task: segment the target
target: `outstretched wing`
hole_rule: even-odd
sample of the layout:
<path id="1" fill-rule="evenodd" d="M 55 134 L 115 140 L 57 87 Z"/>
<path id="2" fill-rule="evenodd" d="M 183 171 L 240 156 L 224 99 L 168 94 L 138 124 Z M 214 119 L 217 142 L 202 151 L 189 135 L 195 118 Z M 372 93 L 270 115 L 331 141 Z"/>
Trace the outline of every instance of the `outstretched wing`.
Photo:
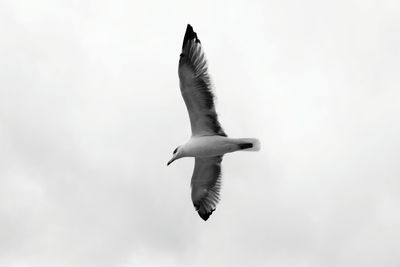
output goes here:
<path id="1" fill-rule="evenodd" d="M 210 78 L 207 72 L 207 64 L 200 41 L 190 25 L 188 25 L 186 31 L 183 42 L 182 51 L 179 62 L 179 67 L 180 89 L 189 114 L 191 125 L 192 135 L 196 136 L 209 135 L 219 135 L 226 136 L 226 135 L 220 124 L 215 110 L 214 97 L 211 88 L 211 83 Z"/>
<path id="2" fill-rule="evenodd" d="M 203 220 L 207 220 L 214 210 L 215 210 L 216 206 L 219 201 L 219 195 L 221 184 L 221 168 L 222 156 L 217 156 L 215 157 L 195 158 L 195 163 L 194 170 L 191 182 L 192 192 L 191 196 L 194 205 L 200 216 Z"/>

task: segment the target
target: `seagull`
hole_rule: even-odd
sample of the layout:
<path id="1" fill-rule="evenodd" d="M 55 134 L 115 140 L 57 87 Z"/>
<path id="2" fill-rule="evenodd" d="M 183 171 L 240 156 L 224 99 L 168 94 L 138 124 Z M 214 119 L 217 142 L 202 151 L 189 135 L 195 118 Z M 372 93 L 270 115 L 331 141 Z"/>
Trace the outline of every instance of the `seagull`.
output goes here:
<path id="1" fill-rule="evenodd" d="M 206 221 L 213 212 L 220 199 L 221 177 L 221 166 L 222 158 L 224 154 L 242 150 L 249 151 L 258 151 L 260 148 L 260 143 L 258 139 L 252 138 L 229 138 L 222 128 L 219 122 L 214 103 L 214 95 L 212 91 L 211 81 L 208 74 L 206 58 L 199 39 L 193 29 L 188 23 L 183 41 L 182 50 L 180 55 L 178 71 L 180 82 L 180 90 L 188 111 L 191 125 L 192 135 L 188 141 L 174 150 L 172 158 L 168 161 L 167 166 L 177 159 L 185 157 L 195 157 L 194 169 L 191 181 L 191 196 L 193 204 L 200 217 Z"/>

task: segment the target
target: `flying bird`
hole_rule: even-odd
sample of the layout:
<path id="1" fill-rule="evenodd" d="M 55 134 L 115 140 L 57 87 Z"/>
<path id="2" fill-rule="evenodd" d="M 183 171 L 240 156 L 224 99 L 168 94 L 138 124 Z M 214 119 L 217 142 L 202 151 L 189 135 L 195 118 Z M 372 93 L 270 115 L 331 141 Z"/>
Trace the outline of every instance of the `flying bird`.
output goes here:
<path id="1" fill-rule="evenodd" d="M 222 158 L 224 154 L 242 150 L 257 151 L 260 149 L 260 142 L 254 138 L 229 138 L 219 123 L 217 114 L 215 109 L 214 100 L 211 83 L 207 68 L 207 63 L 201 43 L 191 25 L 188 24 L 186 29 L 179 61 L 178 71 L 180 82 L 180 90 L 188 111 L 191 125 L 192 136 L 186 143 L 176 148 L 170 161 L 168 161 L 167 165 L 180 158 L 187 157 L 195 157 L 195 162 L 194 169 L 191 181 L 191 196 L 195 209 L 203 220 L 207 220 L 214 210 L 220 199 L 221 177 L 221 166 Z"/>

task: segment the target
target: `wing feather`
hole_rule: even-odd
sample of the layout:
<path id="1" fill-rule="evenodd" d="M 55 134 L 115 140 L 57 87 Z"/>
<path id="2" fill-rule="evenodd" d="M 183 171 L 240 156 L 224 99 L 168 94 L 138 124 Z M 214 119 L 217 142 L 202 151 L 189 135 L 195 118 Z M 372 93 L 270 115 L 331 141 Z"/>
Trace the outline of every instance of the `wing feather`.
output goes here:
<path id="1" fill-rule="evenodd" d="M 215 110 L 214 97 L 210 78 L 208 74 L 207 63 L 200 41 L 190 25 L 188 24 L 182 46 L 182 51 L 179 62 L 179 67 L 180 89 L 189 114 L 191 125 L 192 135 L 196 136 L 211 135 L 216 135 L 227 136 L 219 123 L 217 114 Z"/>
<path id="2" fill-rule="evenodd" d="M 195 160 L 195 165 L 193 174 L 191 182 L 192 192 L 192 200 L 194 205 L 200 216 L 203 220 L 207 220 L 212 213 L 215 209 L 220 199 L 221 177 L 221 168 L 222 156 L 215 156 L 217 157 L 197 158 Z"/>

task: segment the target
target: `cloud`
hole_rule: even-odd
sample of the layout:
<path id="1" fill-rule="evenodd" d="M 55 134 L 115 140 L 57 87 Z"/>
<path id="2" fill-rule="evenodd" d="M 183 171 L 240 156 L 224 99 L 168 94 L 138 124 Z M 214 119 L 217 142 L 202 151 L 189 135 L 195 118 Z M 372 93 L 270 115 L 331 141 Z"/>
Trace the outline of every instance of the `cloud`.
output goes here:
<path id="1" fill-rule="evenodd" d="M 179 2 L 105 2 L 35 1 L 5 1 L 0 8 L 1 37 L 0 50 L 0 266 L 266 266 L 397 266 L 399 262 L 399 178 L 400 139 L 398 78 L 400 37 L 396 30 L 400 22 L 396 15 L 400 7 L 395 1 L 377 1 L 321 3 L 317 1 L 292 2 L 288 1 L 218 3 L 207 1 L 200 6 Z M 174 148 L 190 136 L 188 116 L 178 88 L 177 62 L 186 22 L 193 25 L 205 47 L 217 96 L 217 106 L 222 124 L 229 135 L 237 137 L 258 137 L 263 142 L 260 153 L 237 153 L 224 157 L 222 199 L 211 219 L 204 223 L 195 212 L 190 199 L 189 182 L 193 166 L 192 159 L 182 159 L 169 168 L 165 166 Z"/>

